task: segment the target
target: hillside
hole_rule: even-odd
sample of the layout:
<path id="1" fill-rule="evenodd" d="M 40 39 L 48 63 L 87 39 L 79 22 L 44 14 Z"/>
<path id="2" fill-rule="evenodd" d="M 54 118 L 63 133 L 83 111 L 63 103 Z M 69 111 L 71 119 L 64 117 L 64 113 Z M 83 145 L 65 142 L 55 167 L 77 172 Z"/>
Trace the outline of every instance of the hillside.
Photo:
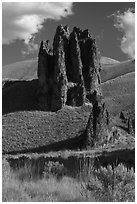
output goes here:
<path id="1" fill-rule="evenodd" d="M 2 108 L 3 114 L 10 112 L 13 112 L 21 110 L 34 110 L 35 108 L 36 98 L 35 100 L 36 89 L 38 85 L 38 81 L 36 80 L 32 80 L 32 81 L 25 82 L 27 81 L 18 82 L 18 81 L 13 83 L 13 85 L 11 85 L 5 88 L 4 89 L 2 93 Z"/>
<path id="2" fill-rule="evenodd" d="M 116 114 L 123 110 L 127 108 L 131 108 L 135 102 L 135 73 L 131 71 L 133 71 L 134 69 L 135 63 L 130 61 L 131 62 L 121 63 L 119 64 L 119 65 L 104 69 L 103 75 L 101 71 L 102 82 L 103 81 L 105 81 L 101 86 L 102 86 L 103 90 L 103 95 L 105 98 L 106 102 L 110 108 L 110 112 L 113 114 Z M 34 81 L 22 82 L 17 82 L 7 88 L 4 89 L 2 94 L 3 100 L 3 113 L 16 111 L 23 110 L 27 110 L 34 109 L 35 111 L 35 97 L 37 84 L 37 80 L 32 80 Z M 128 74 L 123 75 L 125 74 L 124 73 L 128 72 L 132 72 Z M 108 77 L 108 79 L 113 79 L 111 80 L 106 81 L 106 80 Z M 115 76 L 119 74 L 119 78 Z M 121 68 L 120 65 L 121 64 L 122 64 Z M 106 71 L 106 76 L 105 74 Z"/>
<path id="3" fill-rule="evenodd" d="M 36 79 L 37 77 L 37 59 L 30 59 L 32 60 L 27 60 L 10 64 L 3 66 L 2 73 L 2 78 L 5 79 L 14 79 L 23 80 Z"/>
<path id="4" fill-rule="evenodd" d="M 18 151 L 22 151 L 28 149 L 32 149 L 35 151 L 44 151 L 47 143 L 46 150 L 50 149 L 54 149 L 58 150 L 66 147 L 69 148 L 76 148 L 78 144 L 83 143 L 81 137 L 88 121 L 92 106 L 88 106 L 76 108 L 67 107 L 57 112 L 53 112 L 31 111 L 29 110 L 35 110 L 35 89 L 37 86 L 37 80 L 34 80 L 30 82 L 17 82 L 10 87 L 6 88 L 3 92 L 3 112 L 9 112 L 18 111 L 16 112 L 3 115 L 3 152 L 11 152 L 14 150 Z M 105 99 L 106 105 L 110 113 L 114 116 L 125 110 L 130 110 L 134 109 L 135 99 L 135 73 L 130 73 L 125 75 L 121 76 L 103 83 L 101 85 Z"/>
<path id="5" fill-rule="evenodd" d="M 79 137 L 81 135 L 87 124 L 88 120 L 91 110 L 91 106 L 87 106 L 83 107 L 75 108 L 67 107 L 57 112 L 52 112 L 32 111 L 34 112 L 27 111 L 11 113 L 3 116 L 3 152 L 21 151 L 29 149 L 39 149 L 39 151 L 48 150 L 48 146 L 45 148 L 46 145 L 51 145 L 49 148 L 54 149 L 53 143 L 56 144 L 56 148 L 62 149 L 66 147 L 68 148 L 77 147 L 76 144 L 80 145 L 79 144 L 78 140 L 82 139 Z M 58 143 L 62 141 L 65 141 L 62 143 Z"/>
<path id="6" fill-rule="evenodd" d="M 107 82 L 105 81 L 113 79 L 115 78 L 126 74 L 131 72 L 135 72 L 135 61 L 129 60 L 130 61 L 121 62 L 111 66 L 104 66 L 102 69 L 100 73 L 102 82 Z"/>
<path id="7" fill-rule="evenodd" d="M 103 96 L 105 97 L 106 104 L 111 114 L 115 115 L 119 113 L 123 110 L 131 109 L 134 107 L 135 103 L 135 74 L 136 73 L 132 72 L 116 78 L 112 80 L 102 83 Z"/>
<path id="8" fill-rule="evenodd" d="M 109 66 L 114 65 L 120 63 L 120 61 L 110 58 L 102 56 L 100 61 L 102 66 L 105 67 L 105 66 Z"/>

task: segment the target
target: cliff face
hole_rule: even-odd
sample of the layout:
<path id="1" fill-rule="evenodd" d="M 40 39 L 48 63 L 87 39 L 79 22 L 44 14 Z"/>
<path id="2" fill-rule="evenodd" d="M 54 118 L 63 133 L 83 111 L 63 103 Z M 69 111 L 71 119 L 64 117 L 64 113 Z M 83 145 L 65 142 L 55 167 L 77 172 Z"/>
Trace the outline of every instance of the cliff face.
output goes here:
<path id="1" fill-rule="evenodd" d="M 90 34 L 88 30 L 82 31 L 81 29 L 74 27 L 72 32 L 70 33 L 68 27 L 60 25 L 57 29 L 55 35 L 53 42 L 53 52 L 48 47 L 48 42 L 41 42 L 38 58 L 38 75 L 39 83 L 38 94 L 38 98 L 39 108 L 43 110 L 47 110 L 56 111 L 62 108 L 66 105 L 77 106 L 82 106 L 86 101 L 93 102 L 93 97 L 94 91 L 100 93 L 99 87 L 100 81 L 100 77 L 99 70 L 100 72 L 99 52 L 97 49 L 95 41 Z"/>

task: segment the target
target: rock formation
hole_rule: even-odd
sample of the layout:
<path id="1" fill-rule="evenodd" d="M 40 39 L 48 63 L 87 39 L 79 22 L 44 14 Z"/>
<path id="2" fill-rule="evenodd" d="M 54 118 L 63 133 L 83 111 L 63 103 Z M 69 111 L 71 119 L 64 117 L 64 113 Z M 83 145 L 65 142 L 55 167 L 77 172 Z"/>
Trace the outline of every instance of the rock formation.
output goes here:
<path id="1" fill-rule="evenodd" d="M 48 110 L 50 108 L 51 104 L 50 102 L 52 98 L 51 99 L 52 95 L 53 73 L 54 75 L 53 70 L 54 66 L 53 55 L 50 54 L 50 51 L 48 47 L 48 42 L 44 43 L 42 40 L 40 47 L 38 58 L 38 73 L 39 84 L 37 96 L 38 97 L 39 105 L 40 109 L 44 110 Z"/>
<path id="2" fill-rule="evenodd" d="M 109 123 L 109 114 L 105 106 L 105 104 L 102 98 L 102 95 L 98 95 L 97 91 L 94 91 L 93 95 L 94 99 L 93 108 L 91 113 L 87 124 L 85 136 L 86 136 L 85 141 L 86 147 L 99 146 L 97 145 L 103 144 L 103 143 L 106 139 L 106 130 L 108 129 Z"/>
<path id="3" fill-rule="evenodd" d="M 93 102 L 93 94 L 95 90 L 99 94 L 100 90 L 99 88 L 100 80 L 100 76 L 99 72 L 101 67 L 100 65 L 99 52 L 96 46 L 95 39 L 93 39 L 88 30 L 82 31 L 81 29 L 74 27 L 72 32 L 70 33 L 68 27 L 60 25 L 57 29 L 53 42 L 53 49 L 52 53 L 48 45 L 48 41 L 44 42 L 42 40 L 41 44 L 38 57 L 38 73 L 39 85 L 37 97 L 38 98 L 39 108 L 42 110 L 47 110 L 56 111 L 62 108 L 66 105 L 77 106 L 82 106 L 86 101 Z"/>
<path id="4" fill-rule="evenodd" d="M 132 135 L 136 134 L 135 133 L 135 119 L 131 117 L 129 117 L 128 120 L 128 133 Z"/>
<path id="5" fill-rule="evenodd" d="M 40 47 L 38 65 L 39 93 L 38 97 L 40 109 L 47 110 L 56 111 L 62 108 L 66 105 L 77 106 L 81 106 L 88 102 L 92 103 L 93 107 L 87 126 L 86 131 L 86 137 L 84 142 L 86 142 L 86 146 L 92 146 L 96 144 L 101 143 L 104 139 L 102 135 L 104 130 L 108 126 L 109 120 L 109 115 L 105 107 L 105 105 L 102 99 L 102 93 L 99 86 L 101 82 L 100 77 L 100 71 L 101 67 L 100 62 L 100 55 L 95 42 L 95 39 L 93 39 L 88 30 L 83 31 L 79 28 L 74 27 L 72 32 L 70 34 L 69 27 L 60 25 L 57 29 L 55 35 L 53 42 L 53 50 L 52 55 L 49 51 L 48 44 L 42 42 Z"/>

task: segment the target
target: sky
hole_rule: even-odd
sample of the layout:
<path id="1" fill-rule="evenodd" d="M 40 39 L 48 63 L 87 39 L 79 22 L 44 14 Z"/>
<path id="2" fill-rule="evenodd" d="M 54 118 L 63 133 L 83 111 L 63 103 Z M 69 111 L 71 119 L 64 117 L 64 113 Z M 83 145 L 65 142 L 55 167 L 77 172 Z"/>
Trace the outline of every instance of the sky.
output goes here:
<path id="1" fill-rule="evenodd" d="M 130 58 L 134 58 L 135 52 L 135 14 L 133 9 L 135 8 L 135 3 L 131 2 L 73 2 L 75 3 L 69 2 L 52 3 L 50 2 L 36 2 L 32 3 L 28 2 L 23 3 L 19 2 L 14 3 L 12 2 L 3 2 L 2 6 L 2 64 L 4 65 L 24 60 L 35 58 L 37 57 L 40 43 L 41 40 L 50 40 L 51 46 L 53 39 L 57 26 L 60 24 L 67 25 L 72 30 L 74 26 L 80 27 L 83 30 L 88 28 L 94 39 L 96 39 L 97 45 L 99 49 L 102 56 L 109 57 L 120 61 L 124 61 Z"/>

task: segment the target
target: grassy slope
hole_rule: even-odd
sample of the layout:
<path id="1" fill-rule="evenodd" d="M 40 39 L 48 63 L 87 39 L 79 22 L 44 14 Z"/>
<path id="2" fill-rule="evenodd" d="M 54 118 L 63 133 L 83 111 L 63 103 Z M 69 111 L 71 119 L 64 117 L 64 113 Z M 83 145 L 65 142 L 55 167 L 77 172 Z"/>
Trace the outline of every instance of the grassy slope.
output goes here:
<path id="1" fill-rule="evenodd" d="M 119 63 L 121 62 L 114 59 L 106 57 L 103 57 L 102 55 L 100 62 L 103 67 L 105 66 L 109 66 L 114 65 Z"/>
<path id="2" fill-rule="evenodd" d="M 27 60 L 19 62 L 18 62 L 8 65 L 3 66 L 3 70 L 2 77 L 3 79 L 7 78 L 5 79 L 14 79 L 23 80 L 36 79 L 37 77 L 37 59 L 30 59 L 32 60 Z"/>
<path id="3" fill-rule="evenodd" d="M 135 101 L 135 73 L 133 72 L 119 77 L 112 80 L 110 80 L 102 84 L 103 96 L 105 97 L 106 105 L 108 108 L 111 114 L 115 115 L 119 113 L 123 110 L 131 109 L 134 107 Z"/>
<path id="4" fill-rule="evenodd" d="M 133 63 L 130 59 L 130 61 L 127 61 L 116 64 L 117 65 L 103 67 L 103 68 L 100 74 L 101 74 L 101 76 L 102 82 L 106 82 L 107 81 L 115 78 L 126 74 L 128 73 L 135 72 L 135 64 L 134 60 Z"/>
<path id="5" fill-rule="evenodd" d="M 11 113 L 3 116 L 3 152 L 8 152 L 16 150 L 16 151 L 23 150 L 40 147 L 57 142 L 68 139 L 73 138 L 81 134 L 81 131 L 84 130 L 88 121 L 89 115 L 91 110 L 91 106 L 86 106 L 82 108 L 69 108 L 69 107 L 61 110 L 56 113 L 54 112 L 46 112 L 38 111 L 30 112 L 28 111 Z"/>

